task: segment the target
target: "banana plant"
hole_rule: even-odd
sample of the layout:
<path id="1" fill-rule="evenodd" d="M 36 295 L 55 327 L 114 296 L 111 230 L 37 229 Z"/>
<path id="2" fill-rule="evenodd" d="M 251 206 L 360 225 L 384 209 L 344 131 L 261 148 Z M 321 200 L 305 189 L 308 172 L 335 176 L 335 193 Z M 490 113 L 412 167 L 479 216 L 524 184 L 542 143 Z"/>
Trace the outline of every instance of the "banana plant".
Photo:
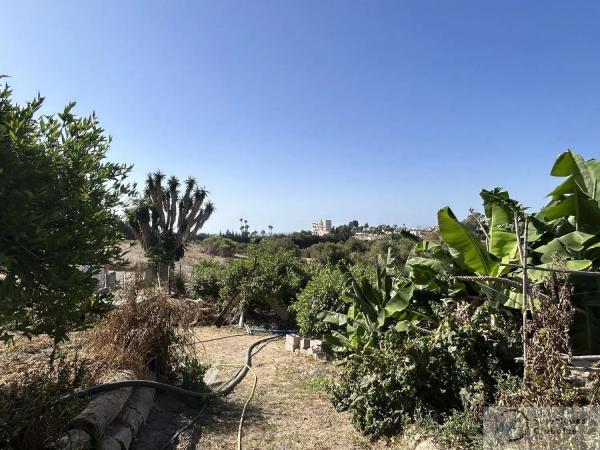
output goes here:
<path id="1" fill-rule="evenodd" d="M 374 284 L 364 277 L 359 280 L 355 279 L 347 269 L 343 269 L 348 279 L 351 289 L 342 296 L 343 300 L 350 304 L 346 314 L 329 311 L 321 311 L 318 315 L 320 320 L 345 328 L 345 332 L 335 331 L 323 338 L 329 343 L 334 351 L 359 353 L 367 349 L 375 348 L 382 333 L 393 327 L 397 331 L 402 332 L 407 331 L 413 326 L 422 321 L 431 320 L 427 315 L 414 306 L 412 299 L 414 286 L 410 281 L 399 278 L 394 273 L 393 260 L 388 249 L 387 259 L 378 255 L 376 266 L 376 283 Z"/>
<path id="2" fill-rule="evenodd" d="M 552 176 L 567 177 L 559 186 L 550 193 L 551 201 L 538 214 L 526 214 L 525 210 L 504 191 L 499 188 L 481 193 L 489 226 L 486 243 L 482 242 L 457 220 L 450 208 L 443 208 L 437 213 L 440 233 L 458 267 L 480 279 L 476 283 L 480 285 L 482 293 L 493 299 L 505 298 L 504 306 L 522 308 L 522 294 L 519 286 L 522 282 L 522 270 L 513 266 L 522 264 L 519 252 L 518 222 L 522 223 L 526 215 L 529 223 L 527 236 L 528 257 L 526 263 L 532 267 L 527 271 L 531 284 L 541 284 L 548 275 L 538 269 L 553 267 L 558 256 L 563 266 L 572 270 L 600 270 L 600 161 L 593 159 L 587 161 L 575 153 L 568 151 L 558 157 L 551 171 Z M 574 287 L 573 302 L 581 313 L 576 318 L 573 332 L 574 346 L 580 352 L 600 352 L 600 304 L 600 278 L 574 274 L 569 277 L 569 281 Z"/>

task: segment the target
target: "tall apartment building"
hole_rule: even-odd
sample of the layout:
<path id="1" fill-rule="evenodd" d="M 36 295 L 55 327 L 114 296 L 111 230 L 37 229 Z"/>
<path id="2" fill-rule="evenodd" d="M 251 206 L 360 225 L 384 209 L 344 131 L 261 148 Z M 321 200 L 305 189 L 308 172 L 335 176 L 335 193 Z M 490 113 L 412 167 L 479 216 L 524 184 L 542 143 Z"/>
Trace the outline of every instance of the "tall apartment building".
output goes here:
<path id="1" fill-rule="evenodd" d="M 315 235 L 319 236 L 323 236 L 331 232 L 332 230 L 332 221 L 329 219 L 322 219 L 312 223 L 312 233 Z"/>

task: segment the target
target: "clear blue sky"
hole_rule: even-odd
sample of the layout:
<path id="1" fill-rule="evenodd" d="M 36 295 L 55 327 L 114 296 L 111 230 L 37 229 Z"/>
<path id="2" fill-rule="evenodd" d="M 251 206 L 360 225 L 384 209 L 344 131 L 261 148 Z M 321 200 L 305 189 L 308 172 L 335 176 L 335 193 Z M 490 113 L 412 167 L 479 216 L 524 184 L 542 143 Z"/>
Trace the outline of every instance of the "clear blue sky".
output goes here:
<path id="1" fill-rule="evenodd" d="M 248 218 L 252 229 L 263 230 L 271 223 L 277 232 L 308 228 L 313 218 L 332 218 L 335 225 L 357 218 L 360 222 L 417 225 L 434 224 L 437 208 L 450 204 L 459 216 L 480 205 L 478 194 L 482 187 L 503 186 L 524 203 L 538 208 L 557 180 L 548 175 L 555 156 L 568 147 L 590 159 L 600 152 L 600 3 L 589 1 L 305 1 L 53 1 L 0 1 L 0 73 L 8 74 L 18 100 L 23 101 L 40 91 L 47 99 L 46 112 L 56 111 L 70 100 L 77 100 L 80 115 L 96 111 L 105 129 L 114 137 L 110 159 L 136 164 L 133 177 L 141 181 L 146 172 L 157 169 L 183 177 L 194 174 L 209 190 L 218 210 L 204 229 L 212 232 L 237 227 L 239 217 Z"/>

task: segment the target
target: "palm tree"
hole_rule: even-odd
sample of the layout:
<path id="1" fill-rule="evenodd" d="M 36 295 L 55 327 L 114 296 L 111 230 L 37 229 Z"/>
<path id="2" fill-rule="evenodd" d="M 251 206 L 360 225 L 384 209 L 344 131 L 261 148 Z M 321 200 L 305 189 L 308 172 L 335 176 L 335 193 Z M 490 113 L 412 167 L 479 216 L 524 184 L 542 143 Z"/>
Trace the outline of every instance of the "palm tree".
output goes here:
<path id="1" fill-rule="evenodd" d="M 264 237 L 266 233 L 264 229 L 262 231 L 261 229 L 261 233 L 262 237 Z"/>
<path id="2" fill-rule="evenodd" d="M 268 225 L 269 231 L 269 235 L 272 236 L 273 225 L 272 227 L 272 225 Z"/>

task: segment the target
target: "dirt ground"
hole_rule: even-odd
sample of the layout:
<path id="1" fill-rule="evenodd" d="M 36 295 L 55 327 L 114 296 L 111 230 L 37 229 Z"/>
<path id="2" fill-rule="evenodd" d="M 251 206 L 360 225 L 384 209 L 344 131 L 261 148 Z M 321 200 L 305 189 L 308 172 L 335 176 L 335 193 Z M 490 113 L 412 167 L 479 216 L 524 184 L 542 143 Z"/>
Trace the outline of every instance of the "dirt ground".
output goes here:
<path id="1" fill-rule="evenodd" d="M 324 380 L 334 374 L 336 368 L 333 363 L 317 361 L 311 357 L 285 351 L 283 339 L 268 344 L 253 357 L 252 367 L 258 378 L 256 392 L 245 414 L 242 441 L 244 449 L 367 449 L 392 448 L 384 442 L 371 442 L 354 430 L 346 414 L 336 412 L 324 393 L 322 387 Z M 174 448 L 190 450 L 195 449 L 237 449 L 238 428 L 241 412 L 251 390 L 255 378 L 249 373 L 229 396 L 221 400 L 212 401 L 196 423 L 180 436 L 179 441 Z M 176 430 L 186 425 L 197 412 L 188 405 L 178 405 L 163 397 L 151 415 L 143 433 L 138 438 L 135 448 L 147 450 L 163 447 Z M 247 348 L 262 337 L 245 335 L 198 344 L 199 355 L 204 355 L 213 365 L 224 364 L 239 364 L 243 362 Z M 196 331 L 200 342 L 239 333 L 239 330 L 202 327 Z M 226 381 L 237 369 L 226 367 L 218 368 L 216 379 Z"/>
<path id="2" fill-rule="evenodd" d="M 192 242 L 187 247 L 184 257 L 176 263 L 176 271 L 181 270 L 182 274 L 189 275 L 192 271 L 192 266 L 201 260 L 208 259 L 222 261 L 226 260 L 218 256 L 213 256 L 202 252 L 198 243 Z M 140 244 L 136 241 L 124 241 L 121 247 L 125 254 L 124 259 L 128 260 L 131 266 L 138 264 L 146 265 L 147 261 L 144 252 Z"/>

